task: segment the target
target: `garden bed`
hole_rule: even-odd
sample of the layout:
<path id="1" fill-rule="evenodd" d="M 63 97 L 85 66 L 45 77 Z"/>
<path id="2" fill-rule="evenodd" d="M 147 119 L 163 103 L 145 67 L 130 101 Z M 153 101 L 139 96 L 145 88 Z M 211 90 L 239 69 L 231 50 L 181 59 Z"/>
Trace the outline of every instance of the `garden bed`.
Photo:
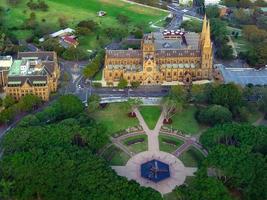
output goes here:
<path id="1" fill-rule="evenodd" d="M 159 138 L 160 150 L 163 151 L 170 153 L 172 153 L 184 143 L 181 139 L 180 141 L 179 139 L 172 136 L 163 135 L 159 135 Z"/>
<path id="2" fill-rule="evenodd" d="M 130 151 L 137 153 L 144 152 L 142 151 L 147 151 L 148 149 L 147 135 L 146 135 L 142 134 L 144 135 L 139 135 L 128 138 L 124 140 L 123 139 L 123 144 L 127 146 L 128 147 Z"/>

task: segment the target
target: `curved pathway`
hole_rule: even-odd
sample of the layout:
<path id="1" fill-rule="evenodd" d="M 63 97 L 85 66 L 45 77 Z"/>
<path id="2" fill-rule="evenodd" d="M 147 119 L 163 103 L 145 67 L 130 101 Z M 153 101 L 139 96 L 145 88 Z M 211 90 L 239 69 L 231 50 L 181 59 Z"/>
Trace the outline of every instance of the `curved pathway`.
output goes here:
<path id="1" fill-rule="evenodd" d="M 148 137 L 148 151 L 142 152 L 136 155 L 132 155 L 125 166 L 113 166 L 112 168 L 116 171 L 118 175 L 127 177 L 130 180 L 135 180 L 141 185 L 146 187 L 150 187 L 158 191 L 162 194 L 170 193 L 175 187 L 183 184 L 187 176 L 194 176 L 194 173 L 198 170 L 195 168 L 185 167 L 183 163 L 179 159 L 173 155 L 169 153 L 163 152 L 159 150 L 159 141 L 158 137 L 162 127 L 164 118 L 163 112 L 162 112 L 154 129 L 153 130 L 149 129 L 144 119 L 140 113 L 138 109 L 134 109 L 137 118 L 145 133 Z M 153 159 L 157 159 L 169 165 L 170 169 L 171 177 L 162 181 L 155 183 L 146 179 L 142 178 L 140 172 L 140 166 L 144 163 Z M 177 155 L 178 154 L 185 150 L 190 145 L 196 141 L 190 140 L 184 140 L 185 144 L 180 147 L 177 151 Z M 120 146 L 118 142 L 120 140 L 113 139 L 113 143 L 119 147 L 129 155 L 129 152 L 122 146 Z"/>
<path id="2" fill-rule="evenodd" d="M 170 193 L 175 187 L 183 184 L 187 176 L 192 176 L 197 169 L 198 168 L 193 168 L 185 167 L 183 163 L 173 155 L 165 152 L 160 151 L 156 152 L 150 151 L 145 151 L 134 156 L 127 162 L 126 166 L 113 166 L 112 168 L 116 171 L 118 175 L 122 176 L 127 177 L 128 180 L 135 180 L 141 185 L 145 187 L 150 187 L 158 191 L 162 194 Z M 148 180 L 141 177 L 140 165 L 151 160 L 156 159 L 161 161 L 169 165 L 169 168 L 171 175 L 170 177 L 166 179 L 156 183 Z"/>

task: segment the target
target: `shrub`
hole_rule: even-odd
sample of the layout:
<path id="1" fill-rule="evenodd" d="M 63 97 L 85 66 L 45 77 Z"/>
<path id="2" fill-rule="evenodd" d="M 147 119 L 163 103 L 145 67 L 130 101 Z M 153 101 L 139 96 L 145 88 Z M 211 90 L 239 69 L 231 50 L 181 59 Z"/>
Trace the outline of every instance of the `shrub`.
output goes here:
<path id="1" fill-rule="evenodd" d="M 201 123 L 207 124 L 210 125 L 220 124 L 222 123 L 231 122 L 232 118 L 232 114 L 229 110 L 228 108 L 218 105 L 215 105 L 208 107 L 199 111 L 197 114 L 197 120 Z"/>

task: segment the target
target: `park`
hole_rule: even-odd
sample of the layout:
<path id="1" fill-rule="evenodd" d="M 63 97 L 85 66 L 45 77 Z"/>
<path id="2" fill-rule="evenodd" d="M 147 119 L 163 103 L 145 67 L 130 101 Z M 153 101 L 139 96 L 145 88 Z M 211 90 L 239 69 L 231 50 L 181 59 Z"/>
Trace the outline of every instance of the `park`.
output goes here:
<path id="1" fill-rule="evenodd" d="M 49 34 L 62 28 L 60 22 L 64 22 L 64 26 L 70 27 L 75 29 L 79 22 L 85 20 L 92 20 L 98 24 L 99 26 L 98 30 L 93 30 L 94 34 L 91 34 L 79 37 L 80 47 L 85 50 L 94 50 L 100 46 L 95 35 L 99 35 L 107 43 L 108 39 L 104 34 L 104 30 L 111 28 L 124 29 L 131 30 L 138 26 L 144 27 L 147 31 L 151 30 L 150 25 L 164 18 L 169 14 L 166 12 L 125 2 L 120 1 L 94 0 L 86 1 L 88 0 L 80 0 L 78 4 L 76 1 L 52 0 L 45 1 L 48 7 L 47 11 L 37 10 L 30 10 L 27 6 L 27 0 L 23 0 L 17 5 L 13 6 L 9 6 L 6 1 L 1 1 L 0 6 L 7 8 L 6 11 L 6 21 L 9 21 L 5 25 L 18 40 L 27 40 L 30 38 L 37 38 L 43 35 Z M 35 29 L 25 28 L 24 25 L 31 13 L 35 13 L 36 23 L 38 25 Z M 126 15 L 130 19 L 126 26 L 117 22 L 116 17 L 119 14 Z M 103 17 L 98 17 L 96 13 L 102 10 L 108 13 Z M 48 17 L 53 15 L 53 18 Z"/>
<path id="2" fill-rule="evenodd" d="M 209 171 L 207 166 L 215 166 L 227 171 L 231 177 L 233 172 L 238 181 L 247 176 L 247 170 L 232 171 L 244 165 L 251 171 L 260 169 L 256 166 L 263 165 L 263 154 L 266 137 L 266 127 L 258 125 L 259 119 L 263 118 L 259 112 L 247 117 L 247 124 L 229 123 L 230 111 L 222 106 L 208 106 L 202 103 L 202 107 L 192 106 L 192 100 L 181 99 L 185 94 L 180 88 L 176 88 L 160 104 L 146 105 L 138 99 L 130 99 L 126 102 L 105 104 L 99 106 L 99 98 L 91 98 L 86 109 L 77 96 L 69 95 L 61 96 L 50 105 L 42 110 L 24 117 L 5 137 L 2 144 L 5 150 L 3 156 L 4 163 L 0 165 L 0 171 L 8 191 L 13 190 L 12 195 L 36 196 L 36 190 L 39 196 L 46 198 L 54 198 L 54 195 L 64 194 L 64 196 L 75 195 L 78 199 L 83 198 L 90 194 L 100 198 L 112 197 L 119 199 L 127 198 L 132 199 L 151 197 L 155 199 L 176 200 L 183 195 L 189 195 L 193 193 L 180 193 L 188 189 L 198 192 L 202 192 L 229 199 L 228 186 L 223 185 L 217 178 L 218 172 L 213 170 Z M 232 109 L 239 104 L 240 95 L 231 100 L 221 98 L 228 93 L 238 93 L 238 88 L 230 84 L 225 86 L 211 86 L 217 88 L 213 92 L 213 101 L 219 104 L 228 104 Z M 264 168 L 262 168 L 259 176 L 255 177 L 254 181 L 263 179 Z M 252 181 L 250 176 L 243 182 L 248 184 L 245 188 L 255 188 L 246 181 Z M 24 103 L 9 105 L 14 106 L 23 108 Z M 260 195 L 264 189 L 258 186 L 257 191 Z M 37 103 L 26 107 L 30 109 L 39 105 Z M 51 183 L 56 185 L 52 193 L 50 187 Z M 250 190 L 245 194 L 256 195 Z M 198 95 L 193 94 L 195 104 Z M 239 113 L 233 120 L 239 120 Z M 22 185 L 27 185 L 27 193 Z M 208 176 L 204 173 L 209 172 L 212 176 Z M 27 179 L 20 179 L 27 174 Z M 198 97 L 198 105 L 202 98 Z M 219 136 L 221 144 L 217 144 Z M 198 109 L 203 110 L 198 115 Z M 85 191 L 80 195 L 79 190 Z M 207 123 L 206 119 L 213 119 Z M 236 146 L 230 146 L 230 145 L 240 143 Z M 12 179 L 12 186 L 8 183 Z M 25 171 L 31 171 L 30 175 Z M 217 91 L 221 92 L 214 96 Z M 176 110 L 172 109 L 175 104 Z M 257 157 L 254 152 L 258 152 Z M 10 176 L 14 172 L 15 176 Z"/>

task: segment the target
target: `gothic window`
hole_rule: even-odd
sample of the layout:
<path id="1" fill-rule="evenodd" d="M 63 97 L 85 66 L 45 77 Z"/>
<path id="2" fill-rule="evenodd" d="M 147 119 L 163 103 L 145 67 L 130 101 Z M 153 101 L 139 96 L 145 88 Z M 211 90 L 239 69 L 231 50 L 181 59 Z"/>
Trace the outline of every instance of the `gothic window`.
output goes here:
<path id="1" fill-rule="evenodd" d="M 178 75 L 176 74 L 178 73 L 174 72 L 174 76 Z"/>
<path id="2" fill-rule="evenodd" d="M 182 74 L 184 73 L 180 72 L 180 76 L 184 75 Z"/>
<path id="3" fill-rule="evenodd" d="M 112 75 L 112 73 L 109 73 L 110 78 Z"/>

